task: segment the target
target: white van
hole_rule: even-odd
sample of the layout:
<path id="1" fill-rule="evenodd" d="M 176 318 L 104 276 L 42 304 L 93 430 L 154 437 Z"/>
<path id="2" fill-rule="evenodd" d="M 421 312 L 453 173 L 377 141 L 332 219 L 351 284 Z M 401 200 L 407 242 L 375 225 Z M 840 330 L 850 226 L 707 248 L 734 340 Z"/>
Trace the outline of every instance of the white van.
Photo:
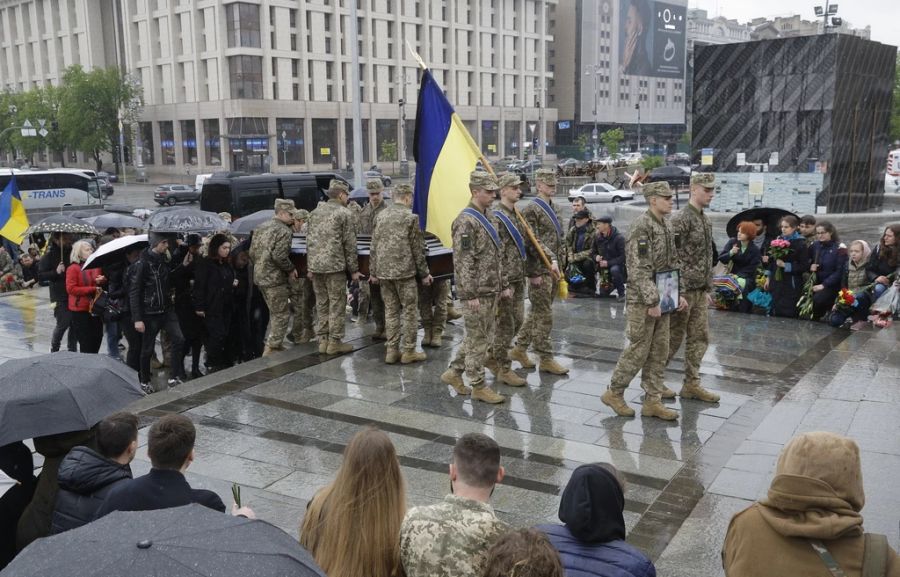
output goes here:
<path id="1" fill-rule="evenodd" d="M 0 191 L 8 184 L 14 174 L 24 209 L 54 209 L 71 206 L 100 205 L 101 193 L 97 179 L 89 176 L 82 170 L 77 169 L 29 170 L 25 171 L 21 170 L 0 169 Z"/>
<path id="2" fill-rule="evenodd" d="M 888 155 L 885 179 L 885 192 L 890 193 L 900 193 L 900 149 L 891 151 Z"/>
<path id="3" fill-rule="evenodd" d="M 212 175 L 212 173 L 205 174 L 200 174 L 196 175 L 195 180 L 195 191 L 200 192 L 202 189 L 203 184 L 208 177 L 209 179 Z"/>

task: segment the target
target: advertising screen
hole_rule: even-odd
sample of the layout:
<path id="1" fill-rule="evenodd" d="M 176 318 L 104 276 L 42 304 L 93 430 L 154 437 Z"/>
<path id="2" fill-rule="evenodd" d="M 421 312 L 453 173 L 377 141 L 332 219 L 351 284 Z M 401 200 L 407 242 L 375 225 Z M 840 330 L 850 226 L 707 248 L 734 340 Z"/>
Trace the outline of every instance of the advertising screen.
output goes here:
<path id="1" fill-rule="evenodd" d="M 675 4 L 648 0 L 621 0 L 619 14 L 619 64 L 621 72 L 626 75 L 671 78 L 683 78 L 685 69 L 685 50 L 686 8 Z"/>

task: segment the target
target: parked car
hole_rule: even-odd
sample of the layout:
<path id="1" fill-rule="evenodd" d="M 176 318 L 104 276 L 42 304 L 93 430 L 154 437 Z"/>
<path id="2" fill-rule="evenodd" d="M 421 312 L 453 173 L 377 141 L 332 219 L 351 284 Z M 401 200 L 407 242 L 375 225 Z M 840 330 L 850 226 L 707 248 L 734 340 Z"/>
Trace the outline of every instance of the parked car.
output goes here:
<path id="1" fill-rule="evenodd" d="M 632 165 L 640 163 L 643 158 L 643 154 L 639 152 L 627 152 L 622 157 L 626 165 Z"/>
<path id="2" fill-rule="evenodd" d="M 583 199 L 586 203 L 603 202 L 619 202 L 625 200 L 633 200 L 634 196 L 634 191 L 618 189 L 612 185 L 607 183 L 589 183 L 577 188 L 571 189 L 568 194 L 568 201 L 573 201 L 577 198 Z"/>
<path id="3" fill-rule="evenodd" d="M 523 173 L 530 173 L 538 170 L 543 168 L 542 162 L 536 159 L 532 159 L 522 163 L 515 165 L 515 167 L 510 167 L 510 171 L 522 174 Z"/>
<path id="4" fill-rule="evenodd" d="M 583 162 L 577 159 L 573 158 L 567 158 L 558 163 L 557 162 L 557 167 L 562 174 L 567 175 L 574 174 L 583 164 Z"/>
<path id="5" fill-rule="evenodd" d="M 653 169 L 645 182 L 657 182 L 664 181 L 669 183 L 670 187 L 674 188 L 681 185 L 688 185 L 690 181 L 690 172 L 685 167 L 674 165 L 664 166 Z"/>
<path id="6" fill-rule="evenodd" d="M 103 178 L 109 181 L 110 182 L 117 182 L 118 179 L 116 174 L 112 174 L 105 171 L 101 171 L 97 173 L 97 177 L 99 178 Z"/>
<path id="7" fill-rule="evenodd" d="M 391 177 L 385 175 L 380 171 L 369 170 L 365 172 L 365 180 L 374 179 L 380 179 L 384 187 L 390 187 L 392 182 Z"/>
<path id="8" fill-rule="evenodd" d="M 101 192 L 104 197 L 108 197 L 114 195 L 114 188 L 108 179 L 103 178 L 98 175 L 97 179 Z"/>
<path id="9" fill-rule="evenodd" d="M 156 187 L 154 194 L 154 201 L 161 206 L 165 204 L 171 206 L 181 202 L 197 202 L 200 197 L 200 193 L 195 190 L 193 186 L 180 184 L 167 184 Z"/>

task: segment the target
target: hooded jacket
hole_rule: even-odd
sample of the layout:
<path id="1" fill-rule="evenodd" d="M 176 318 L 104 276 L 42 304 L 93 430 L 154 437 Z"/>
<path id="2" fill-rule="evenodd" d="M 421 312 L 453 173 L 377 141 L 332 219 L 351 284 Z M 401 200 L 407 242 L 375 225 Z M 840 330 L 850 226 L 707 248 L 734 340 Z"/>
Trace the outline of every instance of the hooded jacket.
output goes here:
<path id="1" fill-rule="evenodd" d="M 863 519 L 860 512 L 865 502 L 858 445 L 850 439 L 832 433 L 814 432 L 798 436 L 787 445 L 781 454 L 767 497 L 734 516 L 730 523 L 722 553 L 724 567 L 727 576 L 750 577 L 801 575 L 805 577 L 830 577 L 831 573 L 810 544 L 809 539 L 821 540 L 848 577 L 861 577 L 864 547 Z M 889 548 L 886 576 L 900 577 L 900 561 L 894 551 Z"/>
<path id="2" fill-rule="evenodd" d="M 111 489 L 117 484 L 132 479 L 132 473 L 129 465 L 123 465 L 104 457 L 88 447 L 78 446 L 70 451 L 60 465 L 58 474 L 59 490 L 53 516 L 51 530 L 53 534 L 76 528 L 91 522 Z"/>
<path id="3" fill-rule="evenodd" d="M 612 473 L 597 464 L 587 464 L 575 469 L 562 495 L 559 510 L 559 518 L 565 525 L 543 525 L 536 527 L 546 534 L 559 553 L 567 577 L 655 577 L 656 571 L 651 561 L 636 548 L 625 542 L 624 495 L 620 483 Z"/>

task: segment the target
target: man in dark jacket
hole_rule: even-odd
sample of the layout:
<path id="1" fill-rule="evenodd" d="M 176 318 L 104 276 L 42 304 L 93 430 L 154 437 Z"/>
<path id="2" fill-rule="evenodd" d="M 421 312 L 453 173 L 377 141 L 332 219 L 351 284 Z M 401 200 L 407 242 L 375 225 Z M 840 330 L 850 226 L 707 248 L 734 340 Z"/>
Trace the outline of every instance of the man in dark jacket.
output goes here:
<path id="1" fill-rule="evenodd" d="M 191 488 L 183 474 L 193 461 L 196 430 L 190 419 L 180 414 L 167 414 L 151 425 L 148 435 L 148 453 L 153 468 L 146 475 L 115 485 L 95 515 L 99 518 L 113 511 L 139 511 L 165 509 L 195 503 L 223 512 L 227 509 L 219 496 L 210 490 Z"/>
<path id="2" fill-rule="evenodd" d="M 142 335 L 142 342 L 139 377 L 142 389 L 148 394 L 153 392 L 150 382 L 150 360 L 155 349 L 156 336 L 161 330 L 165 330 L 171 342 L 171 364 L 168 384 L 171 387 L 182 383 L 184 375 L 184 360 L 183 339 L 178 319 L 174 311 L 171 295 L 171 275 L 177 275 L 180 262 L 176 263 L 174 272 L 165 256 L 171 242 L 174 246 L 174 235 L 166 235 L 149 232 L 150 246 L 142 253 L 140 261 L 136 265 L 134 276 L 130 283 L 129 294 L 131 317 L 135 330 Z"/>
<path id="3" fill-rule="evenodd" d="M 31 451 L 23 442 L 19 441 L 0 447 L 0 471 L 17 483 L 0 495 L 0 572 L 15 556 L 17 551 L 16 546 L 17 527 L 19 520 L 26 508 L 32 500 L 36 489 L 37 481 L 33 474 L 34 465 Z"/>
<path id="4" fill-rule="evenodd" d="M 73 331 L 69 329 L 71 318 L 71 313 L 68 308 L 68 296 L 65 285 L 65 271 L 70 263 L 70 254 L 72 239 L 70 234 L 52 235 L 51 246 L 40 260 L 38 267 L 38 279 L 40 283 L 49 285 L 50 297 L 54 305 L 54 317 L 57 322 L 52 334 L 50 352 L 55 352 L 60 349 L 62 338 L 68 331 L 67 349 L 73 352 L 77 351 L 77 342 Z"/>
<path id="5" fill-rule="evenodd" d="M 50 531 L 55 534 L 84 525 L 92 521 L 96 513 L 112 489 L 119 484 L 132 479 L 132 473 L 129 465 L 137 452 L 138 420 L 136 415 L 125 412 L 117 412 L 103 419 L 95 428 L 97 451 L 83 445 L 73 448 L 60 464 L 58 476 L 59 488 Z"/>
<path id="6" fill-rule="evenodd" d="M 608 296 L 611 292 L 610 285 L 616 289 L 618 302 L 625 302 L 625 283 L 627 276 L 625 261 L 625 239 L 612 224 L 612 219 L 608 216 L 603 216 L 594 221 L 597 233 L 592 246 L 591 255 L 597 265 L 601 280 L 601 296 Z"/>

